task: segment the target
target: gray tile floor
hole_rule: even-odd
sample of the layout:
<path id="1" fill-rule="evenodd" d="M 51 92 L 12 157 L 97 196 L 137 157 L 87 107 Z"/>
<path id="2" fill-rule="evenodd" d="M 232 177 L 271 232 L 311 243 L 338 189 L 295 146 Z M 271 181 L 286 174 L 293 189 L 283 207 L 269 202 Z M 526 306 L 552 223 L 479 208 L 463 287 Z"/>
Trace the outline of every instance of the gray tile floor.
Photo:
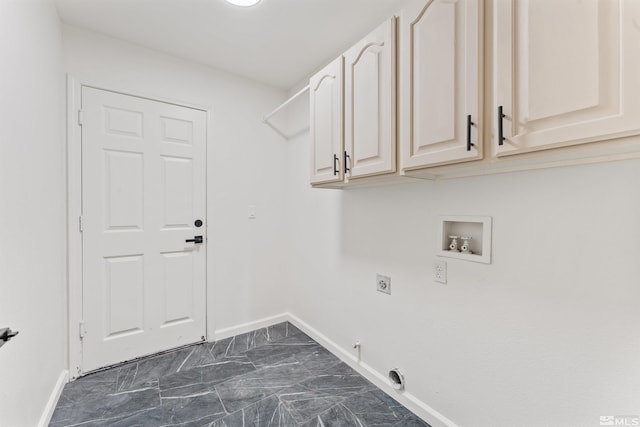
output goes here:
<path id="1" fill-rule="evenodd" d="M 206 343 L 143 359 L 86 376 L 66 385 L 50 423 L 50 427 L 73 426 L 200 426 L 223 427 L 250 426 L 358 427 L 377 426 L 429 426 L 291 324 L 282 323 L 214 343 Z"/>

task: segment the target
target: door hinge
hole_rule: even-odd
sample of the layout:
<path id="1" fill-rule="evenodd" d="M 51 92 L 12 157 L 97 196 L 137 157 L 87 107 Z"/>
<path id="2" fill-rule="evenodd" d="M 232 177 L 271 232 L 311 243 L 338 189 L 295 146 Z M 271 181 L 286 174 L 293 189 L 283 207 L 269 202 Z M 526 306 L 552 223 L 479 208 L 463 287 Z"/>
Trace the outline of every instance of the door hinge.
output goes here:
<path id="1" fill-rule="evenodd" d="M 83 112 L 82 110 L 78 110 L 78 125 L 81 126 L 83 125 Z"/>
<path id="2" fill-rule="evenodd" d="M 79 324 L 79 335 L 80 339 L 83 339 L 86 334 L 85 322 L 84 321 L 80 321 Z"/>
<path id="3" fill-rule="evenodd" d="M 78 221 L 79 221 L 78 226 L 79 224 L 79 231 L 82 232 L 83 232 L 83 217 L 81 216 L 79 216 Z"/>

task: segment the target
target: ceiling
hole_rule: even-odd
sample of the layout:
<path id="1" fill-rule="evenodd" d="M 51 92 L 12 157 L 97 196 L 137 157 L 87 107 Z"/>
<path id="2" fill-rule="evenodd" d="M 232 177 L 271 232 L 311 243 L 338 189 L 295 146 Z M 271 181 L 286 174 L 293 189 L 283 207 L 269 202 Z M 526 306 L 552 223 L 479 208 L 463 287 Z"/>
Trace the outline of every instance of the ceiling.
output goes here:
<path id="1" fill-rule="evenodd" d="M 223 0 L 56 0 L 62 22 L 138 44 L 253 79 L 284 89 L 290 89 L 334 58 L 399 9 L 404 0 L 263 0 L 256 7 L 244 8 L 230 5 Z"/>

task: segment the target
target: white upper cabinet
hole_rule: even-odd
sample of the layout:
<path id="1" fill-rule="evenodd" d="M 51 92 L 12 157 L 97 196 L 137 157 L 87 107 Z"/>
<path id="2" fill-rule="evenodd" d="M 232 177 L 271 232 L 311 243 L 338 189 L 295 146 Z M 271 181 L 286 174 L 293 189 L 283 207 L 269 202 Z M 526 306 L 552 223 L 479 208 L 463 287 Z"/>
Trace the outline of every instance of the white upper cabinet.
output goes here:
<path id="1" fill-rule="evenodd" d="M 640 0 L 501 0 L 494 3 L 494 75 L 495 101 L 492 124 L 497 155 L 507 155 L 584 143 L 640 133 Z M 498 116 L 498 107 L 502 107 L 503 117 Z M 501 127 L 504 140 L 500 141 Z"/>
<path id="2" fill-rule="evenodd" d="M 347 179 L 396 172 L 396 18 L 391 18 L 385 22 L 344 54 L 345 68 L 345 158 L 343 163 Z"/>
<path id="3" fill-rule="evenodd" d="M 339 182 L 344 179 L 342 166 L 343 160 L 343 62 L 342 56 L 332 62 L 310 79 L 310 122 L 311 144 L 311 184 L 317 184 Z"/>
<path id="4" fill-rule="evenodd" d="M 405 171 L 443 164 L 482 159 L 482 133 L 479 129 L 482 122 L 482 51 L 483 41 L 481 0 L 416 0 L 409 3 L 401 14 L 399 27 L 400 63 L 399 90 L 400 158 L 401 169 Z"/>

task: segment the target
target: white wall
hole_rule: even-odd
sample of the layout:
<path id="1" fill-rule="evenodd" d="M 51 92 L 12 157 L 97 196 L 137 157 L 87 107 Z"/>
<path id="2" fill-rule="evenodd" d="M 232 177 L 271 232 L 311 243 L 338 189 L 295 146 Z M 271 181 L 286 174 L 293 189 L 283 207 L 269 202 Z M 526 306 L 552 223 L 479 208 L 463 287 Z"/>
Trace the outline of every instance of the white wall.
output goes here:
<path id="1" fill-rule="evenodd" d="M 640 289 L 640 248 L 638 244 L 640 201 L 640 160 L 347 191 L 311 189 L 308 184 L 309 134 L 290 142 L 288 156 L 289 172 L 287 213 L 291 239 L 289 257 L 292 273 L 290 311 L 349 352 L 355 339 L 362 341 L 362 361 L 384 374 L 397 365 L 406 373 L 407 391 L 460 426 L 576 426 L 599 425 L 599 415 L 640 414 L 640 341 L 638 337 Z M 432 280 L 438 215 L 492 215 L 494 222 L 492 265 L 447 259 L 449 284 L 439 285 Z M 392 296 L 375 292 L 375 272 L 392 276 Z"/>
<path id="2" fill-rule="evenodd" d="M 313 190 L 308 187 L 309 135 L 285 143 L 261 122 L 261 118 L 284 98 L 281 91 L 126 43 L 66 26 L 63 30 L 64 69 L 87 83 L 211 107 L 213 120 L 209 154 L 208 199 L 210 332 L 280 313 L 287 309 L 344 348 L 361 339 L 363 361 L 382 373 L 398 365 L 407 375 L 407 391 L 461 426 L 559 425 L 597 425 L 599 415 L 640 414 L 640 342 L 637 338 L 640 262 L 635 236 L 640 235 L 639 161 L 633 161 L 349 191 Z M 2 425 L 34 425 L 64 364 L 63 320 L 64 290 L 64 181 L 58 25 L 49 1 L 14 0 L 0 2 L 0 89 L 0 116 L 4 124 L 0 129 L 0 241 L 0 324 L 20 328 L 22 335 L 0 350 L 0 420 Z M 431 281 L 437 221 L 439 214 L 480 214 L 494 217 L 493 264 L 487 265 L 448 260 L 449 283 L 442 286 Z M 375 293 L 375 272 L 392 276 L 392 296 Z M 246 217 L 248 205 L 257 205 L 258 219 L 250 222 Z"/>
<path id="3" fill-rule="evenodd" d="M 262 117 L 280 103 L 286 95 L 282 92 L 252 81 L 215 70 L 128 43 L 71 27 L 64 26 L 63 32 L 64 69 L 82 82 L 112 89 L 211 108 L 212 115 L 211 132 L 208 143 L 208 294 L 209 302 L 208 325 L 210 337 L 214 331 L 282 313 L 286 305 L 280 292 L 284 284 L 280 273 L 284 267 L 282 235 L 284 224 L 282 213 L 285 178 L 285 144 L 278 135 L 262 123 Z M 247 220 L 248 205 L 257 206 L 257 220 Z"/>
<path id="4" fill-rule="evenodd" d="M 640 244 L 640 190 L 640 160 L 617 162 L 354 190 L 325 190 L 309 188 L 309 132 L 288 143 L 287 209 L 291 259 L 290 312 L 353 356 L 352 344 L 360 339 L 362 362 L 384 377 L 392 367 L 399 367 L 406 375 L 405 403 L 422 402 L 421 413 L 438 425 L 439 421 L 428 414 L 430 408 L 459 426 L 480 427 L 598 426 L 600 415 L 640 415 L 640 340 L 637 333 L 640 322 Z M 491 265 L 435 257 L 439 215 L 485 215 L 493 217 L 493 257 Z M 375 292 L 375 273 L 388 274 L 392 279 L 392 296 Z M 434 260 L 445 259 L 448 269 L 448 285 L 433 282 Z M 491 37 L 485 41 L 485 76 L 492 76 Z M 484 87 L 486 111 L 493 111 L 491 78 Z M 491 141 L 490 123 L 485 123 L 485 141 Z"/>
<path id="5" fill-rule="evenodd" d="M 20 335 L 0 349 L 0 426 L 33 426 L 37 424 L 52 391 L 65 366 L 66 343 L 65 302 L 65 249 L 64 216 L 65 188 L 63 122 L 64 107 L 63 88 L 64 82 L 61 66 L 61 38 L 58 16 L 52 1 L 45 0 L 2 0 L 0 7 L 0 327 L 11 327 L 20 331 Z"/>

